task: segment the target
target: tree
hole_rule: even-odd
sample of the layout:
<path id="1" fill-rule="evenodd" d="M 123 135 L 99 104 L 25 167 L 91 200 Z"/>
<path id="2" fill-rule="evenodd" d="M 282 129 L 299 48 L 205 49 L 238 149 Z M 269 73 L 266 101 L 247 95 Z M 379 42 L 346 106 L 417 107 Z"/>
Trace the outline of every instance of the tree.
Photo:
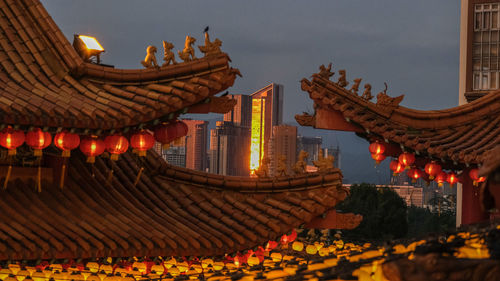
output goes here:
<path id="1" fill-rule="evenodd" d="M 343 212 L 350 212 L 363 215 L 363 219 L 360 225 L 356 229 L 343 231 L 344 237 L 357 240 L 383 240 L 401 238 L 405 236 L 408 232 L 407 211 L 406 203 L 398 194 L 388 187 L 377 187 L 367 184 L 362 184 L 358 185 L 353 185 L 350 190 L 350 194 L 345 201 L 338 205 L 337 210 Z"/>

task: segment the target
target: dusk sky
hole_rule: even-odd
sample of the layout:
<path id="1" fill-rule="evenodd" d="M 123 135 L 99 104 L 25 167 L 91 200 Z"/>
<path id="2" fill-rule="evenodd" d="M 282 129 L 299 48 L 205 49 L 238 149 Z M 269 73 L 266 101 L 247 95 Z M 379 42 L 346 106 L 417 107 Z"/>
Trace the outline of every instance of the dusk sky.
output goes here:
<path id="1" fill-rule="evenodd" d="M 141 68 L 140 61 L 144 59 L 147 45 L 158 46 L 157 60 L 161 62 L 163 53 L 162 40 L 172 42 L 177 50 L 182 49 L 186 34 L 197 38 L 196 46 L 203 44 L 203 28 L 209 25 L 211 39 L 219 38 L 223 41 L 222 50 L 230 55 L 233 67 L 239 68 L 244 78 L 238 78 L 229 92 L 236 94 L 250 94 L 272 82 L 284 84 L 284 122 L 296 125 L 293 116 L 304 111 L 312 113 L 312 103 L 306 93 L 300 90 L 300 80 L 316 72 L 319 65 L 333 62 L 334 72 L 346 68 L 348 81 L 361 76 L 363 83 L 371 83 L 374 95 L 382 90 L 384 81 L 389 85 L 388 94 L 394 96 L 406 94 L 401 105 L 417 109 L 441 109 L 456 106 L 458 102 L 459 29 L 460 0 L 432 0 L 409 1 L 391 0 L 363 1 L 359 0 L 301 1 L 282 0 L 268 1 L 179 1 L 151 0 L 145 1 L 119 0 L 95 1 L 41 0 L 71 43 L 75 33 L 95 36 L 107 51 L 101 56 L 103 63 L 114 65 L 118 68 Z M 349 155 L 359 154 L 358 150 L 365 150 L 363 160 L 370 162 L 366 141 L 351 134 L 302 130 L 309 135 L 314 134 L 325 136 L 325 141 L 337 140 L 344 152 L 343 163 Z"/>

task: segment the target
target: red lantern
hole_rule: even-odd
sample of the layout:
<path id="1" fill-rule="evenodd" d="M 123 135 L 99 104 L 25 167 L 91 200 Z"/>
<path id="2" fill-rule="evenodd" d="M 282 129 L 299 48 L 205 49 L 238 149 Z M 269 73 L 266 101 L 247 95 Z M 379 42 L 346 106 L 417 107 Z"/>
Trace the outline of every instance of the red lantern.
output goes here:
<path id="1" fill-rule="evenodd" d="M 451 186 L 452 186 L 456 183 L 458 182 L 458 178 L 456 174 L 454 172 L 450 172 L 447 176 L 447 181 L 450 185 Z"/>
<path id="2" fill-rule="evenodd" d="M 392 160 L 390 164 L 390 170 L 394 171 L 393 172 L 393 176 L 395 176 L 403 171 L 404 171 L 404 166 L 397 160 Z"/>
<path id="3" fill-rule="evenodd" d="M 70 155 L 70 151 L 77 148 L 78 147 L 80 143 L 80 139 L 79 135 L 65 131 L 56 134 L 54 138 L 54 142 L 55 146 L 62 150 L 62 157 L 69 157 Z"/>
<path id="4" fill-rule="evenodd" d="M 417 179 L 421 177 L 421 171 L 415 168 L 411 168 L 411 169 L 407 171 L 407 175 L 411 178 L 413 183 L 415 183 Z"/>
<path id="5" fill-rule="evenodd" d="M 409 169 L 411 165 L 415 162 L 415 157 L 413 153 L 404 152 L 404 153 L 399 156 L 399 162 L 406 168 L 404 169 Z"/>
<path id="6" fill-rule="evenodd" d="M 52 141 L 52 138 L 49 132 L 43 132 L 40 128 L 36 128 L 26 134 L 26 144 L 31 147 L 34 151 L 34 155 L 37 156 L 41 156 L 42 154 L 42 150 L 50 145 Z"/>
<path id="7" fill-rule="evenodd" d="M 375 154 L 384 154 L 385 150 L 385 146 L 377 141 L 375 142 L 370 144 L 369 149 L 369 150 L 372 155 Z"/>
<path id="8" fill-rule="evenodd" d="M 95 136 L 87 136 L 81 140 L 80 146 L 80 150 L 87 156 L 87 163 L 94 163 L 95 161 L 95 157 L 100 155 L 104 152 L 105 148 L 105 142 Z"/>
<path id="9" fill-rule="evenodd" d="M 115 135 L 110 135 L 106 137 L 104 141 L 106 150 L 107 151 L 111 154 L 111 160 L 115 161 L 118 160 L 118 156 L 121 154 L 125 153 L 128 149 L 129 145 L 127 138 L 123 136 L 118 134 L 113 134 Z"/>
<path id="10" fill-rule="evenodd" d="M 434 162 L 436 161 L 431 161 L 431 162 L 426 164 L 424 169 L 427 174 L 429 175 L 429 179 L 432 180 L 440 173 L 442 169 L 440 165 L 436 163 Z"/>
<path id="11" fill-rule="evenodd" d="M 130 145 L 135 149 L 139 156 L 144 156 L 146 155 L 146 151 L 150 149 L 154 146 L 155 140 L 155 138 L 151 134 L 144 130 L 142 130 L 132 135 L 130 139 Z"/>
<path id="12" fill-rule="evenodd" d="M 377 165 L 381 163 L 379 162 L 381 162 L 387 157 L 383 154 L 371 154 L 372 159 L 374 159 Z"/>
<path id="13" fill-rule="evenodd" d="M 181 121 L 177 121 L 175 124 L 175 130 L 176 132 L 175 139 L 186 136 L 188 132 L 188 128 L 187 124 Z"/>
<path id="14" fill-rule="evenodd" d="M 473 184 L 474 186 L 478 186 L 478 183 L 484 182 L 487 179 L 484 177 L 479 177 L 479 170 L 476 168 L 469 170 L 469 175 L 472 180 L 473 180 Z"/>
<path id="15" fill-rule="evenodd" d="M 16 153 L 16 148 L 20 146 L 24 143 L 25 139 L 25 135 L 23 131 L 14 129 L 10 127 L 7 127 L 0 132 L 0 145 L 8 149 L 8 155 L 15 155 Z"/>
<path id="16" fill-rule="evenodd" d="M 448 175 L 446 172 L 442 171 L 434 178 L 435 183 L 436 182 L 437 182 L 439 187 L 443 186 L 443 183 L 446 182 Z"/>
<path id="17" fill-rule="evenodd" d="M 171 142 L 176 138 L 175 133 L 176 135 L 176 129 L 174 124 L 170 123 L 171 124 L 161 124 L 154 128 L 154 139 L 164 145 L 168 145 Z"/>

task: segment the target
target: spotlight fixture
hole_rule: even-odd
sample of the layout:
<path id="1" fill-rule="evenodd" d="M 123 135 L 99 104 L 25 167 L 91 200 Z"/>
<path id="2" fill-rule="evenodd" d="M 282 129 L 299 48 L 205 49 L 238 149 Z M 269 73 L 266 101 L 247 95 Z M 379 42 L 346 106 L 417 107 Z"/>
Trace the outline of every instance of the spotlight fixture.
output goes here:
<path id="1" fill-rule="evenodd" d="M 96 38 L 90 36 L 82 35 L 75 34 L 73 44 L 74 47 L 78 53 L 86 62 L 91 62 L 92 57 L 96 57 L 97 63 L 98 65 L 100 62 L 100 54 L 105 51 L 104 49 L 96 39 Z"/>

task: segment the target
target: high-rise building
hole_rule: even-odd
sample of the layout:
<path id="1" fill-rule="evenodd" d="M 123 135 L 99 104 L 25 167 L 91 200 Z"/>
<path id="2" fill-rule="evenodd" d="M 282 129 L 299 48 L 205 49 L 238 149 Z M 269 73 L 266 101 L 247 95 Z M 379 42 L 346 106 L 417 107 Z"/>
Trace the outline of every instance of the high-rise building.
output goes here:
<path id="1" fill-rule="evenodd" d="M 177 166 L 184 167 L 186 167 L 186 137 L 183 137 L 176 140 L 172 143 L 171 143 L 167 149 L 163 149 L 163 153 L 162 154 L 163 158 L 167 161 L 167 163 Z"/>
<path id="2" fill-rule="evenodd" d="M 320 153 L 322 142 L 322 137 L 317 136 L 317 137 L 298 136 L 297 139 L 297 156 L 300 151 L 304 151 L 308 152 L 307 165 L 313 165 L 313 161 L 319 160 L 318 159 L 318 157 Z"/>
<path id="3" fill-rule="evenodd" d="M 330 155 L 334 157 L 334 164 L 333 162 L 334 167 L 341 169 L 341 152 L 339 146 L 335 147 L 330 147 L 326 148 L 323 150 L 324 154 L 323 156 L 326 158 Z"/>
<path id="4" fill-rule="evenodd" d="M 208 121 L 196 120 L 184 119 L 183 121 L 188 127 L 188 133 L 186 136 L 186 141 L 185 152 L 186 154 L 185 167 L 191 169 L 203 171 L 207 168 L 207 135 L 208 127 L 207 129 Z"/>
<path id="5" fill-rule="evenodd" d="M 252 171 L 259 167 L 261 161 L 269 150 L 269 144 L 272 134 L 272 127 L 282 124 L 283 108 L 283 86 L 278 84 L 273 83 L 251 94 L 252 100 L 251 139 L 251 145 L 250 168 Z"/>
<path id="6" fill-rule="evenodd" d="M 289 175 L 292 174 L 292 168 L 296 162 L 297 140 L 297 127 L 288 125 L 280 125 L 272 127 L 272 135 L 269 147 L 269 154 L 271 162 L 270 169 L 270 175 L 277 175 L 276 171 L 280 162 L 283 161 L 285 164 L 287 169 L 286 173 Z"/>
<path id="7" fill-rule="evenodd" d="M 500 88 L 500 58 L 499 54 L 500 42 L 500 0 L 461 0 L 461 7 L 460 34 L 460 59 L 459 82 L 459 103 L 464 104 L 484 95 L 489 92 Z"/>
<path id="8" fill-rule="evenodd" d="M 210 156 L 210 172 L 223 175 L 242 176 L 249 176 L 250 174 L 249 166 L 250 152 L 250 127 L 236 126 L 233 122 L 221 121 L 216 121 L 216 128 L 210 131 L 210 148 L 209 152 Z"/>
<path id="9" fill-rule="evenodd" d="M 229 95 L 227 96 L 237 101 L 237 102 L 233 109 L 229 112 L 224 115 L 224 121 L 231 122 L 235 125 L 239 126 L 248 127 L 248 129 L 251 125 L 252 103 L 252 97 L 248 95 Z"/>

